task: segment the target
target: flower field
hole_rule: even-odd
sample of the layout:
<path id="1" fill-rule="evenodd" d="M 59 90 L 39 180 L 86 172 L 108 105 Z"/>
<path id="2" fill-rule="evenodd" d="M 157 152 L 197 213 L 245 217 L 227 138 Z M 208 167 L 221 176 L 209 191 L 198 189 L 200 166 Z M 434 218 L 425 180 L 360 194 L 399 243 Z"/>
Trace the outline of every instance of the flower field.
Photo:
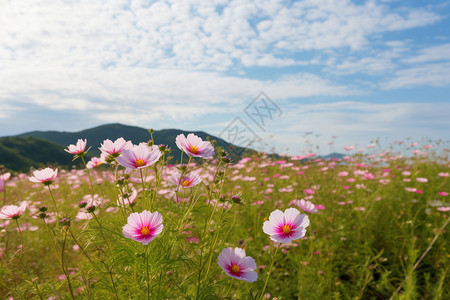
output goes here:
<path id="1" fill-rule="evenodd" d="M 300 156 L 268 156 L 264 154 L 250 154 L 236 162 L 230 161 L 229 155 L 209 142 L 190 134 L 177 136 L 176 144 L 183 152 L 182 157 L 169 160 L 170 149 L 154 140 L 136 145 L 123 139 L 105 141 L 100 145 L 89 145 L 89 141 L 81 140 L 67 148 L 68 155 L 83 161 L 86 169 L 60 170 L 51 167 L 26 174 L 0 173 L 0 188 L 3 204 L 0 214 L 0 299 L 449 299 L 449 237 L 447 224 L 449 220 L 450 164 L 448 150 L 436 152 L 431 144 L 401 144 L 382 150 L 375 145 L 342 159 L 322 159 L 311 153 Z M 84 161 L 89 146 L 101 149 L 101 157 Z"/>

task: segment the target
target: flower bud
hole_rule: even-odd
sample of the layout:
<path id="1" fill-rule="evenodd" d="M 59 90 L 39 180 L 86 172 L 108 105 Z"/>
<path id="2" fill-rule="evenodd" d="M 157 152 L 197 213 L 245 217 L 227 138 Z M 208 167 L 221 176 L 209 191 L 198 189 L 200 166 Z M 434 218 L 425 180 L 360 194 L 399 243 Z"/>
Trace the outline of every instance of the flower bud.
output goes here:
<path id="1" fill-rule="evenodd" d="M 240 197 L 238 196 L 240 195 L 233 195 L 232 198 L 233 202 L 238 203 L 242 202 L 241 201 Z"/>
<path id="2" fill-rule="evenodd" d="M 95 205 L 91 205 L 87 207 L 86 206 L 86 210 L 90 213 L 91 213 L 95 212 L 96 208 Z"/>
<path id="3" fill-rule="evenodd" d="M 71 222 L 69 218 L 64 217 L 64 219 L 63 217 L 60 221 L 60 224 L 65 228 L 63 229 L 68 229 L 66 228 L 70 227 L 70 222 Z"/>

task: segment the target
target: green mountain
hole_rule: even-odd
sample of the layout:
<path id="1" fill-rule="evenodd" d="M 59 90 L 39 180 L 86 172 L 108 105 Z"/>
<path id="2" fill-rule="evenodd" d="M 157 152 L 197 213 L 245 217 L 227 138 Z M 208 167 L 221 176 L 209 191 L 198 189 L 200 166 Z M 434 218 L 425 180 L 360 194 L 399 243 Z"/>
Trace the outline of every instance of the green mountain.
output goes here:
<path id="1" fill-rule="evenodd" d="M 69 167 L 73 165 L 79 164 L 79 162 L 72 162 L 72 156 L 64 151 L 62 146 L 45 139 L 33 137 L 0 137 L 0 165 L 3 165 L 7 170 L 25 172 L 29 171 L 32 168 L 41 168 L 49 166 L 56 167 Z"/>
<path id="2" fill-rule="evenodd" d="M 100 152 L 99 148 L 105 139 L 109 139 L 113 141 L 120 137 L 131 141 L 135 144 L 142 142 L 148 142 L 151 138 L 149 131 L 143 128 L 118 124 L 108 124 L 76 132 L 42 131 L 33 131 L 10 137 L 0 137 L 0 163 L 10 170 L 21 171 L 27 171 L 31 167 L 38 168 L 49 165 L 58 165 L 62 167 L 69 167 L 73 165 L 72 156 L 63 150 L 70 144 L 75 144 L 78 139 L 87 139 L 87 146 L 92 148 L 89 151 L 90 156 L 99 156 Z M 166 129 L 153 132 L 154 140 L 156 144 L 164 144 L 172 149 L 171 155 L 175 158 L 170 162 L 175 162 L 179 159 L 181 152 L 175 144 L 175 139 L 177 135 L 182 134 L 186 135 L 192 132 L 174 129 Z M 245 149 L 234 146 L 219 138 L 210 135 L 202 131 L 198 131 L 193 133 L 205 140 L 209 137 L 212 140 L 216 140 L 216 146 L 219 146 L 229 153 L 232 160 L 236 161 Z"/>

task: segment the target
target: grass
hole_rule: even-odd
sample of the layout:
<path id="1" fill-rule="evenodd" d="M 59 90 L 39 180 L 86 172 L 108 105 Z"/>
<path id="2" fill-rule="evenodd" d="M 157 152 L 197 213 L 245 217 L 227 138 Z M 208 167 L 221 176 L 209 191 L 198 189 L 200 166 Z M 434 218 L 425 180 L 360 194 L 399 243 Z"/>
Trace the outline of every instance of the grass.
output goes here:
<path id="1" fill-rule="evenodd" d="M 23 245 L 14 220 L 4 220 L 0 226 L 0 294 L 5 299 L 31 299 L 36 298 L 71 299 L 71 288 L 75 299 L 256 299 L 260 298 L 299 299 L 449 299 L 448 276 L 449 272 L 448 231 L 441 228 L 448 218 L 448 196 L 441 196 L 438 192 L 450 192 L 449 177 L 437 176 L 449 170 L 448 151 L 439 157 L 430 150 L 428 156 L 399 157 L 392 152 L 381 157 L 375 152 L 356 155 L 343 161 L 316 159 L 301 161 L 286 157 L 277 159 L 257 154 L 232 165 L 216 159 L 202 164 L 189 163 L 188 170 L 199 170 L 203 178 L 202 183 L 177 194 L 188 201 L 178 203 L 172 199 L 176 187 L 169 178 L 177 168 L 162 161 L 144 171 L 146 193 L 142 193 L 142 183 L 130 183 L 126 178 L 120 179 L 122 169 L 108 166 L 90 171 L 94 185 L 94 196 L 85 170 L 60 171 L 51 187 L 61 216 L 71 218 L 70 226 L 57 224 L 49 191 L 44 185 L 29 183 L 28 174 L 17 174 L 6 183 L 5 204 L 27 203 L 27 210 L 18 220 L 23 233 Z M 260 295 L 277 245 L 262 230 L 263 223 L 275 209 L 283 210 L 293 206 L 290 200 L 306 198 L 316 205 L 324 205 L 317 213 L 307 213 L 310 223 L 305 237 L 279 247 L 265 293 Z M 163 216 L 164 231 L 147 246 L 123 236 L 122 229 L 131 213 L 151 208 Z M 217 263 L 217 257 L 224 247 L 240 247 L 257 262 L 258 281 L 251 283 L 228 277 Z M 136 189 L 139 195 L 132 206 L 117 206 L 119 191 L 127 185 Z M 95 218 L 77 205 L 82 199 L 95 204 Z M 48 207 L 45 220 L 38 217 L 39 209 L 43 204 Z M 420 262 L 415 264 L 436 236 L 435 242 Z M 415 178 L 427 178 L 428 182 L 418 182 Z M 231 195 L 239 195 L 241 201 L 231 199 Z M 206 202 L 214 199 L 218 200 L 214 206 Z M 306 188 L 315 191 L 312 195 L 305 193 Z M 416 188 L 413 193 L 404 188 Z M 138 172 L 131 176 L 140 179 Z M 375 153 L 377 158 L 367 158 Z"/>

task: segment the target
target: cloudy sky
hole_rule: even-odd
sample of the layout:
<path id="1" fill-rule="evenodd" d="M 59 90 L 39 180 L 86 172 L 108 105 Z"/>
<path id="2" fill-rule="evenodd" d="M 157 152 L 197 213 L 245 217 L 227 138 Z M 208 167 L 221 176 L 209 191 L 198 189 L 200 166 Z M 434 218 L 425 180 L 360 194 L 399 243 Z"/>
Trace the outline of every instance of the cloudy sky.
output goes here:
<path id="1" fill-rule="evenodd" d="M 320 153 L 331 152 L 328 142 L 334 141 L 334 150 L 341 152 L 343 146 L 354 145 L 363 147 L 375 139 L 388 143 L 397 140 L 450 139 L 450 1 L 312 0 L 297 1 L 263 0 L 258 1 L 194 0 L 147 1 L 143 0 L 81 0 L 77 1 L 49 0 L 0 0 L 0 136 L 13 135 L 33 130 L 53 130 L 76 131 L 108 123 L 119 123 L 157 129 L 176 128 L 187 130 L 202 130 L 231 140 L 233 129 L 261 139 L 266 147 L 275 147 L 278 152 L 299 153 L 312 145 L 320 145 Z"/>

